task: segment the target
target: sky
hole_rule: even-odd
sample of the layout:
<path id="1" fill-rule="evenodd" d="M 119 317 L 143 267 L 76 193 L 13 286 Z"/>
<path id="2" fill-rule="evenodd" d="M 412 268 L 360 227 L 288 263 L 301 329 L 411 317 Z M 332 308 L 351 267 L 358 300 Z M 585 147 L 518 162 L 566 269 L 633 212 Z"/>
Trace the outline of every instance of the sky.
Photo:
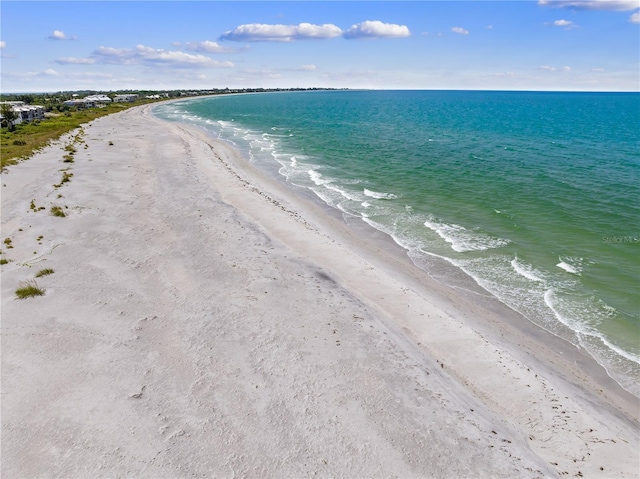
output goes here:
<path id="1" fill-rule="evenodd" d="M 282 88 L 458 89 L 584 91 L 640 91 L 640 0 L 384 1 L 256 1 L 108 1 L 1 1 L 0 6 L 0 89 L 3 93 L 84 90 L 106 91 L 147 89 Z"/>

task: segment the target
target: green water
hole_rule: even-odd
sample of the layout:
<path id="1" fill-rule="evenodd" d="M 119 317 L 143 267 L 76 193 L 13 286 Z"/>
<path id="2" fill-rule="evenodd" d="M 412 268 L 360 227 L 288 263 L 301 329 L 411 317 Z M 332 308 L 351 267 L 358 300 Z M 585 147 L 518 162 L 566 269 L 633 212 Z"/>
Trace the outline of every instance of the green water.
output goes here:
<path id="1" fill-rule="evenodd" d="M 306 92 L 227 96 L 173 103 L 156 108 L 157 115 L 171 120 L 191 122 L 236 145 L 255 166 L 278 172 L 285 182 L 313 191 L 319 198 L 352 219 L 361 220 L 395 238 L 417 265 L 428 271 L 430 258 L 440 257 L 470 275 L 477 283 L 535 323 L 587 350 L 627 389 L 639 394 L 640 348 L 640 94 L 593 93 L 377 91 L 342 91 L 338 92 Z"/>

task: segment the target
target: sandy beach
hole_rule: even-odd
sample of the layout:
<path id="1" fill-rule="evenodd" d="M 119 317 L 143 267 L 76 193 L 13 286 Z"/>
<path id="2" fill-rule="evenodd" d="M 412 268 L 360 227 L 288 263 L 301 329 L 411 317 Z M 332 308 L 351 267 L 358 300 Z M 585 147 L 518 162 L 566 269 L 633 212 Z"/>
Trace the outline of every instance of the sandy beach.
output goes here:
<path id="1" fill-rule="evenodd" d="M 616 384 L 596 362 L 571 345 L 532 325 L 482 291 L 445 287 L 414 267 L 400 248 L 362 225 L 349 225 L 310 198 L 295 195 L 284 185 L 251 167 L 236 151 L 196 130 L 154 118 L 148 105 L 95 120 L 2 174 L 2 257 L 10 261 L 2 266 L 2 423 L 1 476 L 6 478 L 217 477 L 285 478 L 328 477 L 357 478 L 536 478 L 549 477 L 638 478 L 640 469 L 639 400 Z M 35 279 L 45 296 L 18 300 L 14 291 L 46 267 L 55 273 Z M 67 144 L 75 147 L 74 163 L 62 162 Z M 60 206 L 66 217 L 50 215 L 51 206 Z"/>

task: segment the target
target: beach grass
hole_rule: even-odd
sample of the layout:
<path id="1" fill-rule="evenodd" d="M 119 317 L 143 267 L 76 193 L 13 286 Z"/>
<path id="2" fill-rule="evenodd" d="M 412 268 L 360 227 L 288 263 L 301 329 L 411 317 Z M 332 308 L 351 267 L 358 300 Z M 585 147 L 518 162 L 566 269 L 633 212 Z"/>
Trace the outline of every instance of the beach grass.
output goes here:
<path id="1" fill-rule="evenodd" d="M 40 296 L 44 295 L 45 291 L 44 289 L 40 288 L 35 280 L 29 280 L 21 282 L 19 287 L 15 291 L 16 296 L 20 299 L 25 299 L 31 297 Z"/>
<path id="2" fill-rule="evenodd" d="M 54 270 L 50 268 L 46 268 L 41 270 L 35 275 L 36 278 L 52 274 L 54 273 Z"/>

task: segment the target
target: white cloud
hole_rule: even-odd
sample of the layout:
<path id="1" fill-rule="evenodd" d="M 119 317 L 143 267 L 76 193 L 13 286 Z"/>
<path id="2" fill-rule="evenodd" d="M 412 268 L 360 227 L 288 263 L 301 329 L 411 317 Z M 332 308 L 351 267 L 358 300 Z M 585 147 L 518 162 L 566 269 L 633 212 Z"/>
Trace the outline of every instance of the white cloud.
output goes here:
<path id="1" fill-rule="evenodd" d="M 121 49 L 101 46 L 92 53 L 99 63 L 120 64 L 133 64 L 138 63 L 134 57 L 134 52 L 130 49 Z"/>
<path id="2" fill-rule="evenodd" d="M 46 76 L 52 76 L 56 77 L 60 75 L 59 74 L 56 70 L 52 69 L 47 69 L 43 71 L 41 75 Z"/>
<path id="3" fill-rule="evenodd" d="M 133 49 L 120 49 L 101 46 L 93 52 L 93 56 L 99 63 L 120 64 L 143 64 L 149 66 L 153 66 L 164 65 L 179 68 L 184 67 L 207 68 L 229 68 L 235 66 L 230 62 L 218 62 L 204 55 L 187 53 L 179 51 L 171 51 L 149 47 L 142 45 L 138 45 Z"/>
<path id="4" fill-rule="evenodd" d="M 62 64 L 93 64 L 97 61 L 93 58 L 88 58 L 68 57 L 67 57 L 56 58 L 55 63 Z"/>
<path id="5" fill-rule="evenodd" d="M 452 27 L 451 30 L 452 32 L 463 35 L 468 35 L 469 33 L 469 31 L 461 27 Z"/>
<path id="6" fill-rule="evenodd" d="M 380 21 L 366 21 L 353 25 L 344 33 L 344 37 L 348 39 L 371 38 L 393 38 L 406 37 L 410 36 L 410 32 L 407 26 L 403 25 L 384 23 Z"/>
<path id="7" fill-rule="evenodd" d="M 570 8 L 578 10 L 598 10 L 621 11 L 627 11 L 639 8 L 638 0 L 539 0 L 538 5 L 547 6 L 555 8 Z"/>
<path id="8" fill-rule="evenodd" d="M 219 43 L 212 41 L 207 40 L 200 42 L 185 42 L 184 48 L 189 51 L 193 51 L 201 53 L 232 53 L 237 51 L 237 50 L 221 46 Z M 180 46 L 180 44 L 176 42 L 175 46 Z"/>
<path id="9" fill-rule="evenodd" d="M 0 41 L 0 49 L 4 49 L 6 46 L 6 42 L 4 41 Z"/>
<path id="10" fill-rule="evenodd" d="M 342 30 L 338 27 L 332 24 L 317 25 L 306 23 L 301 23 L 297 25 L 269 24 L 247 24 L 238 26 L 234 30 L 228 31 L 221 35 L 220 39 L 225 40 L 250 42 L 261 41 L 270 41 L 287 42 L 295 40 L 308 39 L 324 39 L 337 37 L 342 34 Z"/>
<path id="11" fill-rule="evenodd" d="M 70 37 L 66 35 L 63 31 L 58 30 L 54 30 L 51 35 L 50 34 L 48 38 L 54 40 L 74 40 L 77 38 L 75 37 Z"/>
<path id="12" fill-rule="evenodd" d="M 591 71 L 594 72 L 603 72 L 606 70 L 603 68 L 592 68 Z"/>
<path id="13" fill-rule="evenodd" d="M 557 20 L 552 23 L 556 26 L 568 26 L 573 25 L 573 23 L 572 21 L 562 20 Z"/>
<path id="14" fill-rule="evenodd" d="M 313 71 L 317 70 L 317 66 L 313 64 L 308 64 L 306 65 L 302 65 L 300 68 L 300 70 L 305 71 Z"/>
<path id="15" fill-rule="evenodd" d="M 553 66 L 547 65 L 543 65 L 536 68 L 539 70 L 553 72 L 561 71 L 566 72 L 570 72 L 572 67 L 568 66 L 564 66 L 559 69 Z"/>
<path id="16" fill-rule="evenodd" d="M 629 17 L 629 21 L 632 23 L 640 23 L 640 12 L 636 12 Z"/>

